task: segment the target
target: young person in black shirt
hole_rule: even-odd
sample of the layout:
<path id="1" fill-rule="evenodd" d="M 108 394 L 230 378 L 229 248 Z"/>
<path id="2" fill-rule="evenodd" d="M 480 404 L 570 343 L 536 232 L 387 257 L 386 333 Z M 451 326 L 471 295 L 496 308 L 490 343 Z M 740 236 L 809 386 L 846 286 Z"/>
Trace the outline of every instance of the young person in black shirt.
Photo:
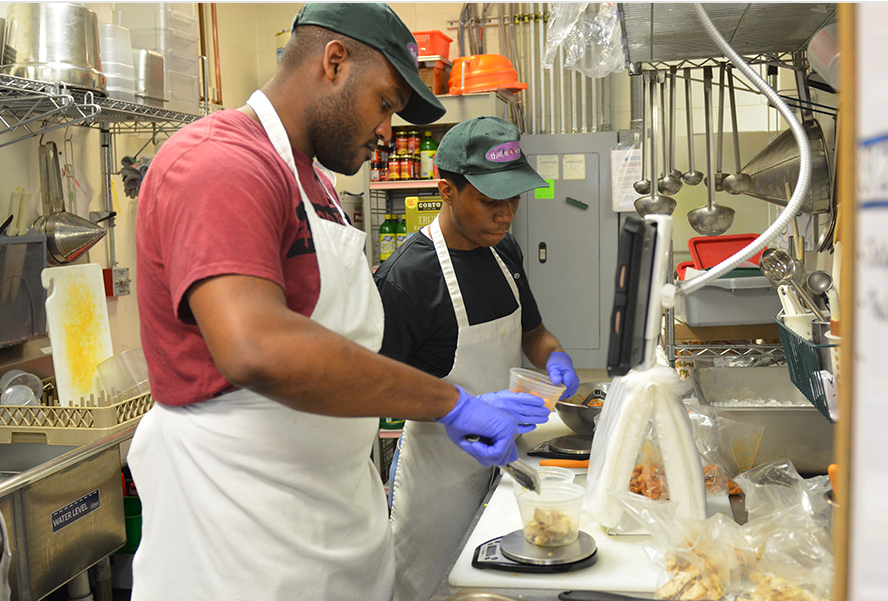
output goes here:
<path id="1" fill-rule="evenodd" d="M 515 239 L 508 231 L 523 192 L 548 185 L 528 163 L 520 149 L 518 129 L 509 122 L 493 117 L 478 117 L 455 126 L 443 137 L 434 160 L 441 177 L 438 187 L 443 204 L 437 220 L 412 236 L 378 269 L 374 277 L 385 309 L 385 330 L 381 353 L 461 386 L 474 395 L 508 387 L 509 368 L 521 366 L 522 352 L 535 366 L 546 368 L 553 383 L 566 385 L 563 399 L 576 393 L 579 381 L 568 355 L 544 325 L 522 266 L 523 255 Z M 395 601 L 427 599 L 446 570 L 457 546 L 488 490 L 495 472 L 449 449 L 447 436 L 438 424 L 409 422 L 405 425 L 393 487 L 392 519 L 396 565 Z"/>

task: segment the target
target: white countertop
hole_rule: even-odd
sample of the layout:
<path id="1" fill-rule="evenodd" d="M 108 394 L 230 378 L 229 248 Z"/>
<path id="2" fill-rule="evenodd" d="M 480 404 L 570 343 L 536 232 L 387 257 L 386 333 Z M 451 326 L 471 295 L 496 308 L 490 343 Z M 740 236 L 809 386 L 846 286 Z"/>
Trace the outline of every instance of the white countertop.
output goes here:
<path id="1" fill-rule="evenodd" d="M 593 537 L 598 545 L 598 561 L 591 566 L 563 574 L 529 574 L 474 568 L 471 564 L 475 549 L 481 544 L 521 528 L 521 521 L 513 491 L 513 479 L 504 474 L 450 572 L 449 581 L 452 586 L 507 589 L 598 590 L 652 595 L 661 583 L 661 568 L 649 559 L 645 549 L 652 541 L 651 536 L 609 536 L 603 528 L 592 519 L 588 511 L 584 510 L 579 528 Z M 540 458 L 527 456 L 526 452 L 538 444 L 566 434 L 574 434 L 563 423 L 557 413 L 553 412 L 549 421 L 522 437 L 518 442 L 519 455 L 533 465 L 539 465 Z M 727 511 L 730 516 L 730 506 L 726 498 L 710 504 L 710 511 Z M 586 469 L 575 469 L 578 484 L 585 485 Z"/>

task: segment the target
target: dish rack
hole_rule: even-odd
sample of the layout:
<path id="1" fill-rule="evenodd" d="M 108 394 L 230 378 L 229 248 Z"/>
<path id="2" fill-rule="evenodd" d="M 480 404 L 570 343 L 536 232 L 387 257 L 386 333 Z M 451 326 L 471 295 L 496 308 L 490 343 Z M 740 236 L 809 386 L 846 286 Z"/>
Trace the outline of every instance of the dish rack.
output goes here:
<path id="1" fill-rule="evenodd" d="M 832 344 L 814 344 L 787 327 L 779 318 L 775 317 L 774 321 L 778 324 L 781 341 L 783 345 L 790 378 L 793 383 L 799 390 L 818 410 L 826 419 L 832 422 L 826 398 L 826 393 L 821 378 L 817 376 L 823 368 L 821 362 L 820 353 L 836 346 Z"/>
<path id="2" fill-rule="evenodd" d="M 19 443 L 35 443 L 78 446 L 104 438 L 136 425 L 138 421 L 155 403 L 149 392 L 122 400 L 102 394 L 97 398 L 90 398 L 81 406 L 61 406 L 57 397 L 54 378 L 44 379 L 44 392 L 41 406 L 0 406 L 0 444 Z"/>

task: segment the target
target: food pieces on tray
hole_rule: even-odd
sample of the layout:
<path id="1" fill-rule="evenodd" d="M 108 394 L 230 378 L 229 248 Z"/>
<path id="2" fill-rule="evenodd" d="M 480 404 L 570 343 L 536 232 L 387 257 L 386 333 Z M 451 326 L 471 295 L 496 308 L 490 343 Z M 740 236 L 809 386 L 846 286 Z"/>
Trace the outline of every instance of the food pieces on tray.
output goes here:
<path id="1" fill-rule="evenodd" d="M 578 537 L 578 524 L 566 514 L 560 511 L 548 510 L 538 508 L 534 510 L 533 519 L 525 524 L 524 529 L 525 539 L 534 544 L 542 546 L 557 546 L 573 542 Z"/>

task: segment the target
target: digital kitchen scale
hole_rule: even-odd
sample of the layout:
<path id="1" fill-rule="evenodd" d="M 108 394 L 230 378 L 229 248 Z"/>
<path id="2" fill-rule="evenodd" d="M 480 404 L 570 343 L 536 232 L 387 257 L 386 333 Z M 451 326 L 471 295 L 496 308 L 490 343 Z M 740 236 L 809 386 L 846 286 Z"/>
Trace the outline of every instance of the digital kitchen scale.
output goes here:
<path id="1" fill-rule="evenodd" d="M 471 565 L 479 569 L 490 569 L 514 572 L 533 573 L 557 573 L 573 571 L 591 566 L 597 562 L 597 545 L 593 537 L 580 530 L 577 540 L 572 544 L 556 547 L 546 547 L 535 545 L 526 541 L 522 530 L 517 530 L 507 535 L 496 538 L 480 545 L 476 548 Z"/>
<path id="2" fill-rule="evenodd" d="M 589 458 L 593 436 L 576 434 L 557 437 L 539 444 L 528 452 L 528 456 L 533 456 L 554 459 L 575 459 L 580 460 Z"/>

